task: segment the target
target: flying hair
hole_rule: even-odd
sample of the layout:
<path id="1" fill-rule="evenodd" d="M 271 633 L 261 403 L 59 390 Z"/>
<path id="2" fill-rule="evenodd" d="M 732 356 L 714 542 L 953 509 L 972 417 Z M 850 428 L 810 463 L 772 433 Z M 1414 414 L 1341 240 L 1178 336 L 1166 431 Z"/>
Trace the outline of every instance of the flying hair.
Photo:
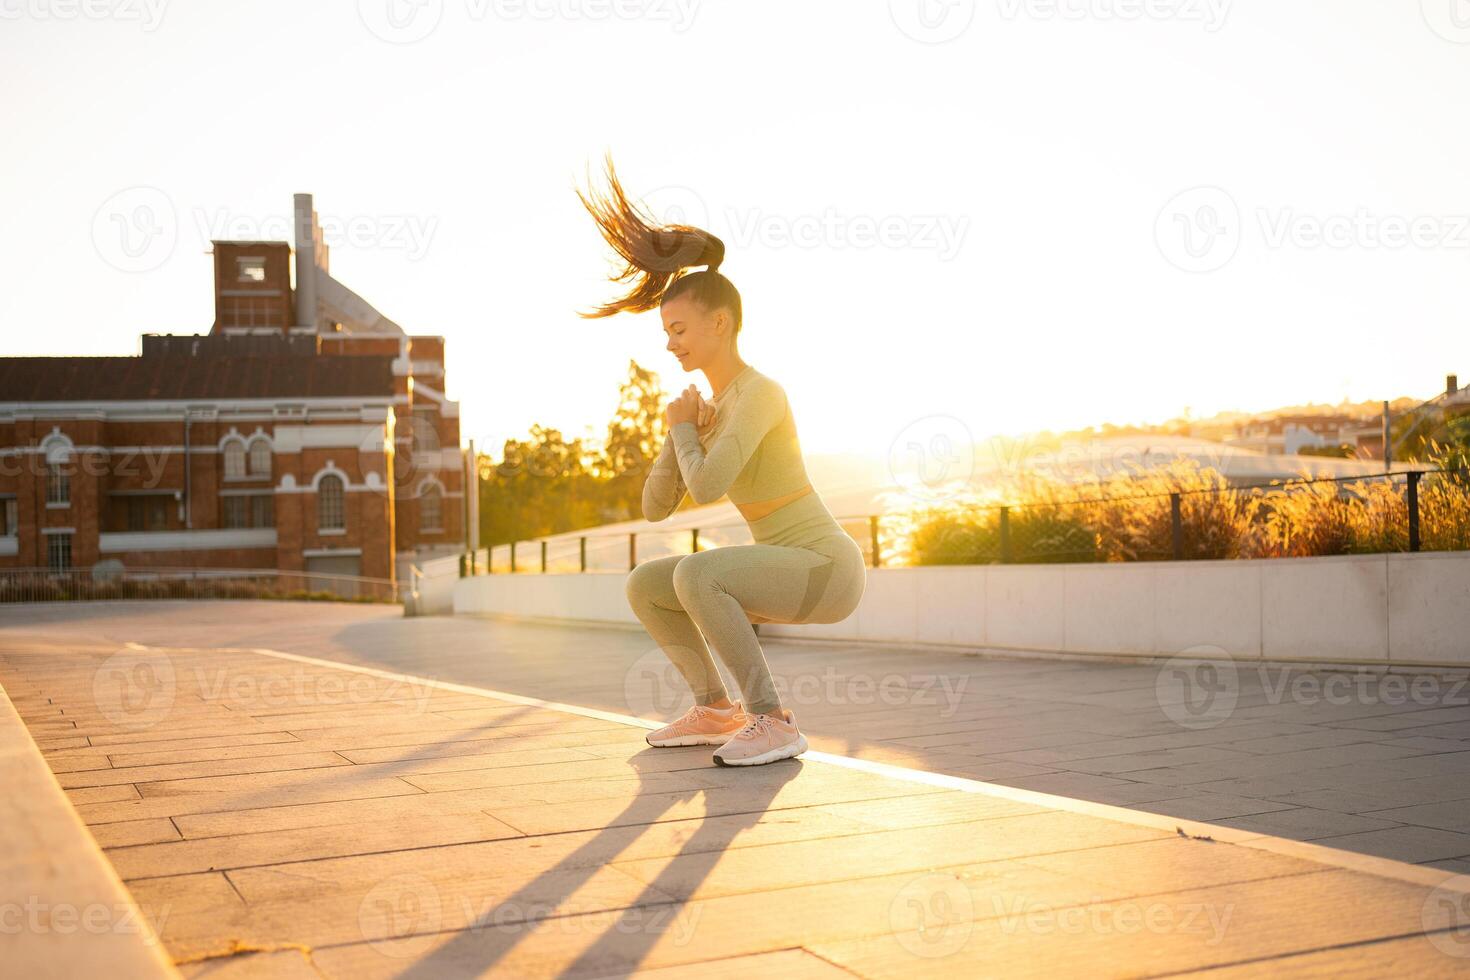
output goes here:
<path id="1" fill-rule="evenodd" d="M 605 161 L 607 190 L 604 194 L 590 188 L 586 195 L 578 188 L 577 195 L 620 260 L 622 268 L 609 276 L 609 281 L 628 284 L 627 290 L 620 296 L 580 315 L 586 318 L 606 317 L 622 312 L 643 312 L 660 306 L 663 301 L 689 292 L 708 309 L 730 308 L 738 332 L 741 317 L 740 298 L 732 282 L 717 271 L 725 256 L 724 242 L 707 231 L 687 224 L 662 224 L 645 209 L 626 195 L 609 154 Z M 686 269 L 705 266 L 703 271 L 685 273 Z"/>

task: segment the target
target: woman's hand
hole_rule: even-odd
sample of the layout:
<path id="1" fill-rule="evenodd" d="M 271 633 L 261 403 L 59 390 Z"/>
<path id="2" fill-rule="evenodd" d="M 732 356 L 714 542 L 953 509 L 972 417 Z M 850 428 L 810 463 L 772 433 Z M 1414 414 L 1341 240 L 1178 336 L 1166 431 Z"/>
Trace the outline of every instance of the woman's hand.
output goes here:
<path id="1" fill-rule="evenodd" d="M 676 398 L 670 401 L 666 409 L 666 419 L 669 429 L 681 422 L 688 421 L 700 428 L 706 424 L 706 419 L 713 416 L 713 407 L 706 405 L 696 386 L 691 384 Z"/>

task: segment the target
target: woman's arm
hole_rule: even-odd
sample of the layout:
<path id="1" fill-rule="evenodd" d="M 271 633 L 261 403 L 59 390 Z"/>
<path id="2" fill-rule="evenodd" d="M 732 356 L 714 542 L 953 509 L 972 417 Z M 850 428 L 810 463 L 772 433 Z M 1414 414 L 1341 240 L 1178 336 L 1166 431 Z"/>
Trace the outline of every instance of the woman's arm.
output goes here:
<path id="1" fill-rule="evenodd" d="M 679 468 L 689 492 L 697 504 L 715 502 L 726 493 L 769 431 L 782 421 L 789 409 L 783 388 L 769 378 L 759 378 L 740 391 L 733 405 L 719 409 L 731 413 L 730 421 L 706 453 L 699 441 L 696 425 L 690 422 L 679 422 L 672 427 L 670 437 L 674 444 Z"/>
<path id="2" fill-rule="evenodd" d="M 667 434 L 662 447 L 647 476 L 642 490 L 642 507 L 644 518 L 652 522 L 662 521 L 675 511 L 688 491 L 677 462 L 673 437 Z"/>

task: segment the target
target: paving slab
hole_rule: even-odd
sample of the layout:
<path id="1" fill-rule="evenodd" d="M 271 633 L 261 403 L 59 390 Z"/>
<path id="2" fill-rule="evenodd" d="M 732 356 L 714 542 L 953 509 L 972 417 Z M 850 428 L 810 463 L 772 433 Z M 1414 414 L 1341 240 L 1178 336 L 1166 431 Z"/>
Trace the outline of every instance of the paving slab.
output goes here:
<path id="1" fill-rule="evenodd" d="M 1407 975 L 1449 975 L 1470 968 L 1469 877 L 1224 824 L 1309 809 L 1125 778 L 1157 754 L 1162 768 L 1214 766 L 1262 758 L 1257 748 L 1205 740 L 1169 746 L 1151 721 L 1103 772 L 1043 769 L 1006 776 L 1011 786 L 918 767 L 925 751 L 959 766 L 1037 765 L 952 751 L 955 742 L 898 746 L 813 733 L 813 749 L 796 760 L 743 770 L 713 766 L 709 747 L 653 749 L 641 739 L 656 722 L 611 710 L 296 653 L 151 643 L 153 634 L 69 649 L 55 639 L 0 648 L 0 681 L 26 690 L 33 725 L 77 732 L 46 754 L 56 760 L 55 779 L 185 977 L 1134 976 L 1212 970 L 1335 971 L 1345 947 L 1363 952 L 1352 962 L 1388 965 Z M 1072 798 L 1059 790 L 1085 788 L 1122 797 L 1175 792 L 1176 817 Z M 868 705 L 869 723 L 922 738 L 955 723 Z M 1028 734 L 1000 729 L 1008 752 L 1045 751 L 1079 744 L 1063 729 Z M 114 693 L 109 686 L 171 670 L 176 715 L 162 704 L 164 686 Z M 1006 722 L 1017 706 L 1002 698 L 975 705 L 969 722 Z M 1381 747 L 1374 755 L 1383 764 L 1446 748 L 1432 743 Z M 1294 744 L 1289 753 L 1333 763 L 1347 743 Z M 1395 832 L 1399 821 L 1338 824 L 1340 836 Z M 1089 716 L 1094 741 L 1131 727 L 1122 720 Z M 1458 758 L 1409 772 L 1410 781 L 1458 770 Z M 1242 743 L 1272 736 L 1258 721 L 1241 720 Z M 1114 701 L 1137 710 L 1137 692 L 1121 679 Z"/>

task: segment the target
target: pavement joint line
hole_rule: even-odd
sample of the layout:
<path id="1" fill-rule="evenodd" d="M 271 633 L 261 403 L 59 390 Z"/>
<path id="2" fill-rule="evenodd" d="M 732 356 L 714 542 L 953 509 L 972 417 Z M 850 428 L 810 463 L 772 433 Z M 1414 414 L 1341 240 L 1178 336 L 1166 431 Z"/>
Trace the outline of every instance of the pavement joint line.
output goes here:
<path id="1" fill-rule="evenodd" d="M 1198 821 L 1188 820 L 963 777 L 810 750 L 801 757 L 889 778 L 983 795 L 1108 820 L 1195 836 L 1204 835 L 1217 843 L 1236 844 L 1366 874 L 1470 895 L 1470 875 L 1342 850 L 1320 844 L 1291 840 Z M 659 722 L 630 715 L 475 686 L 265 648 L 248 648 L 248 652 L 319 667 L 342 669 L 397 682 L 425 685 L 458 693 L 472 694 L 650 729 L 661 727 Z"/>
<path id="2" fill-rule="evenodd" d="M 1336 951 L 1365 948 L 1380 944 L 1422 938 L 1433 935 L 1450 934 L 1461 931 L 1464 927 L 1454 924 L 1440 928 L 1338 943 L 1261 957 L 1251 957 L 1213 965 L 1201 969 L 1189 968 L 1152 975 L 1160 979 L 1179 976 L 1188 977 L 1259 964 L 1273 964 L 1283 960 L 1289 961 L 1298 958 Z"/>

